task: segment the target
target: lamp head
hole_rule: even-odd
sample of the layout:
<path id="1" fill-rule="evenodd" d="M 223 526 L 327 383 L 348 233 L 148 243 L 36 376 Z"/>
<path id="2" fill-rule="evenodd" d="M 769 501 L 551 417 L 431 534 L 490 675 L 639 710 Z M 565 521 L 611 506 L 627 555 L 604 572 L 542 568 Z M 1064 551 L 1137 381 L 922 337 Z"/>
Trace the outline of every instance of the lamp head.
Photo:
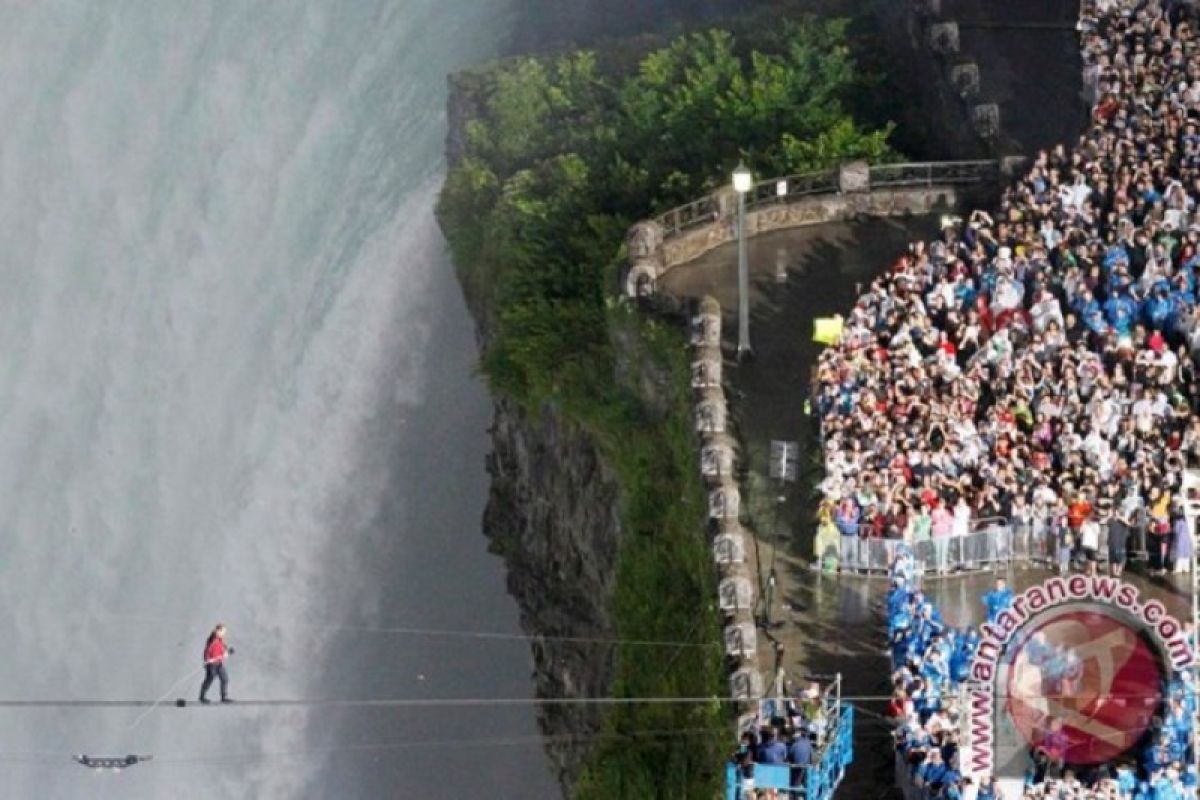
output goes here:
<path id="1" fill-rule="evenodd" d="M 753 186 L 753 176 L 749 169 L 742 163 L 733 171 L 733 186 L 734 190 L 741 194 L 745 194 L 746 192 L 750 191 Z"/>

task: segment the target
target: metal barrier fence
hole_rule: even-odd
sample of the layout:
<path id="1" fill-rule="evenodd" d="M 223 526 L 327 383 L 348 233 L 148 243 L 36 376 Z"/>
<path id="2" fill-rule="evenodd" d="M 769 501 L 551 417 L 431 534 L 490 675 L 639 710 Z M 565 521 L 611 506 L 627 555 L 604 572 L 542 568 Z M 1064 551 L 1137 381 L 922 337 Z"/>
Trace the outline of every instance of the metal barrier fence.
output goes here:
<path id="1" fill-rule="evenodd" d="M 753 792 L 773 790 L 778 797 L 790 800 L 832 800 L 849 764 L 853 761 L 853 737 L 855 710 L 852 705 L 840 703 L 829 711 L 827 734 L 815 752 L 812 764 L 803 768 L 785 764 L 756 764 L 754 770 L 754 791 L 744 791 L 735 764 L 729 763 L 726 768 L 726 800 L 751 800 L 758 796 Z"/>
<path id="2" fill-rule="evenodd" d="M 834 793 L 854 758 L 854 708 L 841 701 L 841 673 L 834 675 L 808 675 L 804 680 L 822 680 L 832 678 L 821 690 L 821 712 L 803 721 L 801 728 L 814 740 L 812 763 L 807 766 L 788 764 L 755 764 L 754 775 L 755 790 L 774 790 L 776 795 L 787 800 L 832 800 Z M 788 715 L 787 704 L 789 699 L 784 692 L 781 673 L 775 678 L 774 697 L 764 697 L 758 704 L 758 722 L 765 724 L 786 719 Z M 747 800 L 736 766 L 731 763 L 726 766 L 725 800 Z"/>
<path id="3" fill-rule="evenodd" d="M 783 178 L 760 182 L 746 195 L 747 210 L 754 210 L 766 206 L 783 204 L 808 196 L 833 193 L 839 190 L 839 172 L 835 169 L 787 176 Z"/>
<path id="4" fill-rule="evenodd" d="M 876 165 L 869 167 L 869 189 L 888 188 L 950 186 L 981 184 L 997 180 L 1001 171 L 997 161 L 950 161 Z M 746 196 L 746 208 L 750 211 L 776 205 L 784 205 L 809 196 L 836 193 L 841 190 L 839 168 L 768 179 L 755 183 Z M 720 220 L 723 214 L 732 215 L 732 207 L 723 210 L 717 192 L 668 211 L 656 218 L 667 240 L 698 226 Z"/>
<path id="5" fill-rule="evenodd" d="M 671 237 L 695 227 L 710 223 L 719 218 L 719 204 L 715 195 L 709 195 L 685 205 L 677 207 L 660 216 L 657 220 L 663 228 L 665 236 Z"/>
<path id="6" fill-rule="evenodd" d="M 935 162 L 879 165 L 870 167 L 870 184 L 872 188 L 971 184 L 997 180 L 999 176 L 999 164 L 994 161 L 960 161 L 958 162 Z"/>
<path id="7" fill-rule="evenodd" d="M 936 537 L 908 544 L 922 572 L 946 573 L 992 568 L 1013 562 L 1054 563 L 1060 558 L 1059 546 L 1051 531 L 1046 526 L 1011 525 L 1003 518 L 976 520 L 971 532 L 965 535 Z M 886 573 L 894 559 L 898 548 L 907 544 L 902 540 L 841 536 L 839 562 L 842 569 L 870 573 Z M 1102 561 L 1107 557 L 1106 542 L 1102 541 L 1096 557 Z"/>

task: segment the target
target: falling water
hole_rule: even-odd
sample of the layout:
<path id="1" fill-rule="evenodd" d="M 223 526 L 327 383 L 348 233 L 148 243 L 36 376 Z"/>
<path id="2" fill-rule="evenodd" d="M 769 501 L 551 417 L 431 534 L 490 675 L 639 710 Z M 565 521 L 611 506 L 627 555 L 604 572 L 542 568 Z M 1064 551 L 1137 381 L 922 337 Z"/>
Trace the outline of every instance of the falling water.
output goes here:
<path id="1" fill-rule="evenodd" d="M 218 619 L 229 623 L 235 697 L 378 697 L 529 696 L 528 653 L 523 644 L 390 636 L 346 629 L 389 625 L 516 631 L 516 612 L 479 532 L 488 403 L 469 373 L 474 356 L 470 328 L 430 212 L 441 174 L 446 72 L 492 55 L 510 22 L 506 2 L 457 0 L 99 2 L 0 0 L 0 593 L 0 695 L 7 698 L 155 698 L 196 668 L 203 637 Z M 392 710 L 175 709 L 167 706 L 135 725 L 138 710 L 0 710 L 0 777 L 8 797 L 462 797 L 484 779 L 497 796 L 550 797 L 552 790 L 539 746 L 471 747 L 472 737 L 533 737 L 531 710 L 415 713 Z M 69 754 L 122 755 L 152 753 L 156 760 L 116 775 L 92 773 L 70 762 Z M 178 695 L 193 698 L 197 680 L 187 680 Z"/>

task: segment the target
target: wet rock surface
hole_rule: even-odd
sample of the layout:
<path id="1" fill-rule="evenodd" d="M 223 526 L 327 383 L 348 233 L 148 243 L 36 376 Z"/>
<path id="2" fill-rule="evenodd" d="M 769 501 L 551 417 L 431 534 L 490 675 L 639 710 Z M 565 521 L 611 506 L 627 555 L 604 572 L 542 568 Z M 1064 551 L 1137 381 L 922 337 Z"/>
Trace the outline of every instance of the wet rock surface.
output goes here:
<path id="1" fill-rule="evenodd" d="M 492 431 L 494 450 L 487 463 L 492 482 L 483 529 L 508 569 L 508 587 L 520 606 L 522 626 L 530 636 L 612 638 L 613 630 L 609 607 L 620 528 L 615 480 L 584 433 L 564 423 L 551 410 L 532 415 L 509 401 L 498 401 Z M 537 695 L 546 698 L 605 696 L 608 692 L 612 674 L 612 646 L 603 643 L 569 642 L 535 638 L 532 648 Z M 565 789 L 576 779 L 586 752 L 586 737 L 598 730 L 603 714 L 598 706 L 553 705 L 539 708 L 539 724 L 548 735 L 570 734 L 579 741 L 550 741 L 546 749 Z"/>

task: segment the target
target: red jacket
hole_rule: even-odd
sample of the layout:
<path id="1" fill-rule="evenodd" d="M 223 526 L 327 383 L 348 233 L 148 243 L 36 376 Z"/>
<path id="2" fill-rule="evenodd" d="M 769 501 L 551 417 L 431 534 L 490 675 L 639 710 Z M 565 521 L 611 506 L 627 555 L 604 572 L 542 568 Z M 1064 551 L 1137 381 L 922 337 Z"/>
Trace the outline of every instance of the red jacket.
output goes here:
<path id="1" fill-rule="evenodd" d="M 205 649 L 204 654 L 204 659 L 205 663 L 220 663 L 226 658 L 226 647 L 223 639 L 217 636 L 212 636 Z"/>

